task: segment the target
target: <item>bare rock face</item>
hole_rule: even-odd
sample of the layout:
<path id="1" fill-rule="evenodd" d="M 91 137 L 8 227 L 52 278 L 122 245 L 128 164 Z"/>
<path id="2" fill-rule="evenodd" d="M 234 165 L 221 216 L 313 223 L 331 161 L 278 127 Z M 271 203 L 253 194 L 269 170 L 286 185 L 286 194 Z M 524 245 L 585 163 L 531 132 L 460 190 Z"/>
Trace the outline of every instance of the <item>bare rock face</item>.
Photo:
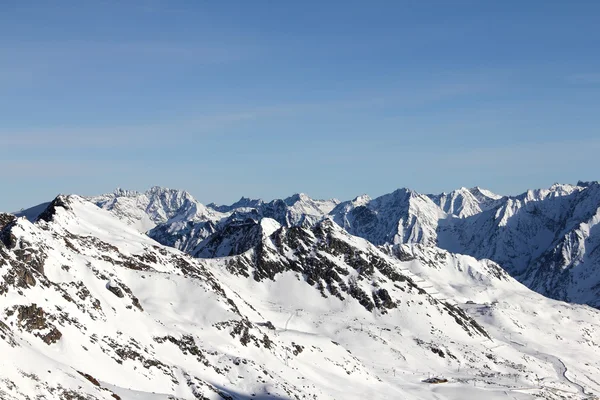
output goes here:
<path id="1" fill-rule="evenodd" d="M 55 343 L 62 337 L 62 334 L 52 323 L 48 322 L 48 319 L 43 309 L 35 304 L 32 304 L 28 306 L 19 306 L 18 309 L 18 316 L 17 316 L 19 324 L 23 329 L 34 334 L 42 339 L 48 345 Z"/>
<path id="2" fill-rule="evenodd" d="M 16 218 L 12 214 L 0 213 L 0 230 L 4 229 L 6 226 L 13 222 Z"/>
<path id="3" fill-rule="evenodd" d="M 48 222 L 52 221 L 54 215 L 55 215 L 57 208 L 63 208 L 67 210 L 72 209 L 68 203 L 68 197 L 60 195 L 55 198 L 42 213 L 38 216 L 37 220 L 42 220 Z"/>
<path id="4" fill-rule="evenodd" d="M 17 238 L 11 232 L 11 227 L 14 223 L 14 220 L 7 222 L 9 220 L 5 219 L 0 225 L 4 224 L 0 230 L 0 246 L 3 245 L 10 249 L 16 247 Z M 3 223 L 6 222 L 6 224 Z"/>
<path id="5" fill-rule="evenodd" d="M 106 288 L 117 297 L 122 298 L 124 297 L 124 293 L 123 293 L 122 289 L 115 285 L 111 282 L 109 282 L 106 284 Z"/>

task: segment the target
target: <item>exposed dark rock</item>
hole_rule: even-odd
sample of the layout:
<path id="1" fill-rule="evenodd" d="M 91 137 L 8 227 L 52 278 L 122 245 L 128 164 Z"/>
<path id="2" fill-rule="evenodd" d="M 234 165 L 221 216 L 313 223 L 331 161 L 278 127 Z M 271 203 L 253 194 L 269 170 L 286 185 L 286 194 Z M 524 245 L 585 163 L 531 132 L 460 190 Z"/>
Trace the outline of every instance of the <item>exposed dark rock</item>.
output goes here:
<path id="1" fill-rule="evenodd" d="M 46 315 L 43 309 L 35 304 L 31 304 L 30 306 L 18 306 L 18 317 L 19 325 L 28 332 L 32 332 L 43 340 L 48 345 L 57 342 L 62 337 L 62 333 L 52 324 L 48 322 Z M 35 331 L 48 330 L 48 333 L 42 334 Z"/>
<path id="2" fill-rule="evenodd" d="M 68 197 L 60 195 L 54 199 L 42 213 L 38 216 L 37 220 L 42 220 L 48 222 L 52 221 L 55 214 L 58 208 L 62 208 L 68 210 L 72 210 L 68 202 Z"/>
<path id="3" fill-rule="evenodd" d="M 113 285 L 109 282 L 106 284 L 106 288 L 116 296 L 120 298 L 122 298 L 125 296 L 122 290 L 122 289 L 117 286 Z"/>
<path id="4" fill-rule="evenodd" d="M 96 386 L 99 387 L 101 386 L 97 379 L 96 379 L 92 376 L 86 373 L 80 372 L 82 371 L 77 371 L 79 374 L 83 376 L 89 381 Z"/>
<path id="5" fill-rule="evenodd" d="M 382 288 L 378 289 L 378 290 L 373 292 L 373 297 L 375 301 L 375 303 L 377 307 L 384 307 L 388 309 L 396 308 L 397 306 L 396 304 L 391 297 L 386 289 Z"/>
<path id="6" fill-rule="evenodd" d="M 303 352 L 304 348 L 304 346 L 302 346 L 293 342 L 292 341 L 293 352 L 294 356 L 296 356 Z"/>
<path id="7" fill-rule="evenodd" d="M 0 231 L 2 230 L 8 225 L 14 221 L 15 221 L 16 217 L 14 215 L 5 213 L 0 213 Z"/>
<path id="8" fill-rule="evenodd" d="M 199 362 L 203 362 L 206 366 L 210 365 L 202 352 L 198 347 L 195 342 L 193 336 L 189 335 L 184 335 L 179 339 L 169 335 L 170 336 L 158 337 L 154 337 L 154 340 L 158 343 L 163 343 L 167 341 L 171 342 L 179 348 L 183 354 L 190 354 L 196 357 Z"/>
<path id="9" fill-rule="evenodd" d="M 266 327 L 271 330 L 276 330 L 275 326 L 273 325 L 271 321 L 266 321 L 268 322 L 261 323 L 257 323 L 257 325 Z"/>

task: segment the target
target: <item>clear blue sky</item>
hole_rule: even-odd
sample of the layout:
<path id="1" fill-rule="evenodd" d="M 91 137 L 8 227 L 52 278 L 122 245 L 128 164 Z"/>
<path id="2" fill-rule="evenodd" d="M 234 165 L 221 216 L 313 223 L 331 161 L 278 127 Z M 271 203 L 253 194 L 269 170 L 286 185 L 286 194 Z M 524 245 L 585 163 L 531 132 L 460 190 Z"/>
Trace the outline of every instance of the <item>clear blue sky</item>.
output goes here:
<path id="1" fill-rule="evenodd" d="M 186 189 L 203 202 L 231 203 L 243 195 L 268 199 L 304 192 L 314 197 L 350 198 L 363 193 L 375 196 L 406 186 L 421 192 L 438 192 L 478 185 L 506 195 L 559 182 L 599 179 L 600 165 L 600 1 L 283 1 L 135 1 L 41 1 L 7 0 L 0 2 L 0 138 L 2 191 L 0 210 L 9 211 L 51 199 L 58 193 L 99 194 L 120 187 L 142 190 L 154 185 Z"/>

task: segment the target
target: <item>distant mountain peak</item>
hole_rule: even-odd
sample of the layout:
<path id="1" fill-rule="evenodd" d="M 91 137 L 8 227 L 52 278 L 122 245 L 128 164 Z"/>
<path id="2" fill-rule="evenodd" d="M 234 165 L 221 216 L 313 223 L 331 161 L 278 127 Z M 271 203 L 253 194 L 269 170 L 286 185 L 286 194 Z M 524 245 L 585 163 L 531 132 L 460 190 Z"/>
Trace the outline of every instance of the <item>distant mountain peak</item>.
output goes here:
<path id="1" fill-rule="evenodd" d="M 115 197 L 134 197 L 140 195 L 140 192 L 133 190 L 129 190 L 118 187 L 111 193 L 113 193 Z"/>
<path id="2" fill-rule="evenodd" d="M 479 199 L 483 197 L 490 199 L 497 200 L 503 197 L 502 195 L 499 195 L 490 191 L 486 189 L 484 189 L 478 186 L 468 189 L 468 191 Z"/>
<path id="3" fill-rule="evenodd" d="M 309 196 L 303 193 L 297 193 L 285 199 L 284 200 L 285 204 L 292 205 L 299 201 L 307 202 L 312 200 Z"/>
<path id="4" fill-rule="evenodd" d="M 354 198 L 351 202 L 356 206 L 361 206 L 366 204 L 370 202 L 372 199 L 369 195 L 365 194 L 363 194 Z"/>

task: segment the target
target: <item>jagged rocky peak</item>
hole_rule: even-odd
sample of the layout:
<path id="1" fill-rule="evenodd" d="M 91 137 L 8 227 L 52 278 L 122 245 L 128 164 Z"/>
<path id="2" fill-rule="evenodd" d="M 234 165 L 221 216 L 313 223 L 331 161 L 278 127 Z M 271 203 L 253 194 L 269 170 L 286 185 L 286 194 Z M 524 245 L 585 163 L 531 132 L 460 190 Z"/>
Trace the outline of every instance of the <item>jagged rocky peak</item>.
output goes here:
<path id="1" fill-rule="evenodd" d="M 206 206 L 217 211 L 224 213 L 230 212 L 237 209 L 254 208 L 260 207 L 265 202 L 261 199 L 253 199 L 245 197 L 241 197 L 238 201 L 230 205 L 218 205 L 215 203 L 211 203 Z"/>
<path id="2" fill-rule="evenodd" d="M 462 187 L 449 193 L 444 193 L 437 195 L 427 195 L 431 200 L 443 210 L 446 214 L 462 218 L 468 217 L 498 206 L 501 202 L 502 196 L 497 195 L 490 191 L 476 187 L 470 189 Z"/>
<path id="3" fill-rule="evenodd" d="M 153 392 L 165 393 L 164 398 L 233 398 L 239 390 L 244 390 L 244 397 L 268 390 L 274 398 L 322 397 L 319 390 L 298 388 L 289 377 L 318 375 L 319 368 L 303 372 L 287 366 L 307 347 L 318 344 L 327 357 L 317 355 L 317 363 L 325 362 L 323 371 L 333 369 L 335 365 L 352 365 L 357 370 L 367 370 L 347 352 L 339 352 L 331 341 L 320 343 L 296 337 L 282 340 L 273 329 L 265 328 L 267 321 L 230 290 L 224 291 L 222 284 L 201 263 L 173 250 L 159 245 L 84 199 L 69 196 L 54 202 L 52 218 L 34 223 L 21 218 L 11 230 L 18 245 L 10 249 L 0 247 L 0 352 L 4 361 L 0 372 L 0 398 L 9 400 L 34 398 L 87 399 L 154 398 Z M 243 389 L 229 380 L 232 374 L 244 383 Z M 46 251 L 47 257 L 38 259 Z"/>
<path id="4" fill-rule="evenodd" d="M 5 227 L 14 221 L 16 218 L 14 215 L 6 213 L 0 213 L 0 232 Z"/>
<path id="5" fill-rule="evenodd" d="M 159 207 L 163 209 L 165 213 L 175 211 L 187 202 L 190 203 L 198 202 L 187 191 L 162 187 L 158 186 L 154 186 L 144 192 L 132 190 L 126 190 L 119 187 L 111 193 L 92 197 L 88 199 L 102 206 L 106 204 L 110 206 L 122 200 L 131 199 L 137 200 L 148 204 L 148 206 Z"/>
<path id="6" fill-rule="evenodd" d="M 53 201 L 49 202 L 42 203 L 33 207 L 26 209 L 13 213 L 13 215 L 19 218 L 23 217 L 31 222 L 35 222 L 39 219 L 46 220 L 50 220 L 52 217 L 57 207 L 68 208 L 68 202 L 69 197 L 78 197 L 75 195 L 67 195 L 59 194 Z"/>
<path id="7" fill-rule="evenodd" d="M 310 202 L 314 200 L 304 193 L 297 193 L 283 200 L 288 206 L 291 206 L 298 202 Z"/>
<path id="8" fill-rule="evenodd" d="M 43 220 L 47 222 L 51 221 L 56 213 L 58 208 L 61 208 L 65 210 L 69 210 L 71 209 L 69 204 L 72 198 L 77 197 L 73 195 L 68 196 L 66 195 L 58 195 L 47 207 L 37 218 L 39 220 Z"/>
<path id="9" fill-rule="evenodd" d="M 109 211 L 129 225 L 135 226 L 140 232 L 145 232 L 174 218 L 178 220 L 213 220 L 218 218 L 216 211 L 210 210 L 199 202 L 186 191 L 155 186 L 144 192 L 117 189 L 113 193 L 87 198 L 98 206 Z"/>
<path id="10" fill-rule="evenodd" d="M 293 225 L 303 222 L 307 217 L 315 222 L 319 220 L 333 210 L 339 203 L 338 199 L 320 200 L 313 199 L 304 193 L 298 193 L 283 200 L 285 204 L 289 207 L 288 214 L 288 222 Z"/>
<path id="11" fill-rule="evenodd" d="M 158 200 L 167 203 L 172 203 L 176 206 L 186 201 L 191 202 L 196 202 L 192 195 L 185 190 L 173 189 L 158 186 L 154 186 L 144 193 L 152 200 Z"/>
<path id="12" fill-rule="evenodd" d="M 254 209 L 258 215 L 276 219 L 281 223 L 290 224 L 297 224 L 303 222 L 305 215 L 313 219 L 319 219 L 323 216 L 331 211 L 340 201 L 336 199 L 322 200 L 313 199 L 304 193 L 298 193 L 283 199 L 275 199 L 269 202 L 266 202 L 260 199 L 252 199 L 243 197 L 238 201 L 230 205 L 218 205 L 211 203 L 207 207 L 223 213 L 251 213 Z"/>
<path id="13" fill-rule="evenodd" d="M 577 182 L 576 186 L 583 187 L 588 187 L 593 185 L 597 185 L 600 184 L 600 181 L 581 181 L 581 180 Z"/>
<path id="14" fill-rule="evenodd" d="M 241 254 L 255 247 L 265 238 L 269 237 L 276 231 L 281 229 L 282 225 L 274 219 L 266 217 L 257 219 L 249 217 L 244 219 L 234 218 L 230 218 L 218 226 L 213 233 L 209 235 L 203 240 L 201 240 L 189 251 L 192 256 L 199 258 L 210 258 L 232 256 Z"/>
<path id="15" fill-rule="evenodd" d="M 418 243 L 435 244 L 436 229 L 439 219 L 445 218 L 445 213 L 428 197 L 410 189 L 403 188 L 370 200 L 366 197 L 358 198 L 357 200 L 341 203 L 330 213 L 336 223 L 345 229 L 351 234 L 362 237 L 378 245 L 389 243 Z"/>
<path id="16" fill-rule="evenodd" d="M 403 272 L 399 261 L 386 255 L 379 249 L 365 240 L 349 235 L 330 218 L 326 218 L 310 228 L 296 226 L 288 228 L 281 227 L 268 236 L 263 236 L 261 241 L 246 252 L 226 261 L 229 271 L 249 277 L 259 282 L 266 280 L 277 282 L 290 274 L 296 275 L 297 281 L 311 286 L 318 291 L 321 297 L 348 302 L 351 298 L 367 311 L 383 314 L 400 312 L 415 323 L 429 323 L 416 316 L 421 312 L 425 312 L 428 318 L 446 318 L 469 336 L 489 337 L 487 332 L 473 320 L 451 305 L 435 300 L 410 277 Z M 419 302 L 411 309 L 413 300 Z M 426 302 L 419 301 L 424 298 Z"/>
<path id="17" fill-rule="evenodd" d="M 547 189 L 531 189 L 520 195 L 513 197 L 517 200 L 525 202 L 535 201 L 539 201 L 543 200 L 548 197 L 558 197 L 567 196 L 575 192 L 583 190 L 587 187 L 584 186 L 565 184 L 555 183 Z"/>
<path id="18" fill-rule="evenodd" d="M 114 197 L 136 197 L 140 195 L 141 193 L 137 191 L 133 190 L 129 190 L 118 187 L 113 192 Z"/>
<path id="19" fill-rule="evenodd" d="M 354 198 L 351 202 L 352 206 L 362 206 L 368 204 L 372 199 L 369 195 L 365 194 L 363 194 Z"/>
<path id="20" fill-rule="evenodd" d="M 478 186 L 476 186 L 467 190 L 479 200 L 479 201 L 492 200 L 498 200 L 505 196 L 503 196 L 486 189 L 484 189 Z"/>

